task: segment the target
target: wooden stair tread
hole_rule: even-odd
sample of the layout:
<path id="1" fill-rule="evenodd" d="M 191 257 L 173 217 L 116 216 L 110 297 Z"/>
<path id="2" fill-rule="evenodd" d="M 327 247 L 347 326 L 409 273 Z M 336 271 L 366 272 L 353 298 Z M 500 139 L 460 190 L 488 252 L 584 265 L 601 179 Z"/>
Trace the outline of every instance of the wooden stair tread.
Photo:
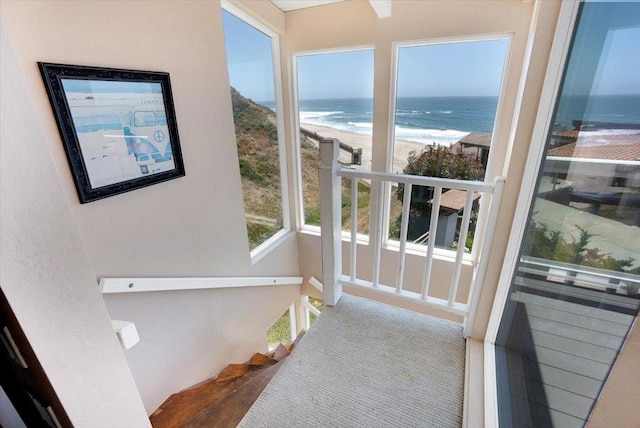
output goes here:
<path id="1" fill-rule="evenodd" d="M 277 363 L 277 360 L 276 360 L 265 355 L 260 353 L 255 353 L 249 361 L 249 364 L 256 365 L 263 365 L 267 366 L 269 365 L 273 365 Z"/>
<path id="2" fill-rule="evenodd" d="M 222 400 L 227 396 L 255 377 L 259 375 L 259 371 L 254 371 L 225 382 L 218 382 L 214 379 L 180 392 L 172 395 L 150 416 L 150 420 L 153 427 L 158 428 L 165 427 L 169 428 L 182 427 L 190 420 L 192 416 L 200 413 L 204 410 Z"/>
<path id="3" fill-rule="evenodd" d="M 291 352 L 284 345 L 280 344 L 276 349 L 274 352 L 273 359 L 274 359 L 279 362 L 280 361 L 284 360 Z"/>
<path id="4" fill-rule="evenodd" d="M 235 428 L 268 384 L 283 362 L 282 360 L 274 365 L 266 367 L 258 372 L 256 376 L 252 377 L 246 382 L 214 404 L 208 407 L 190 419 L 191 420 L 181 426 L 185 428 L 198 427 L 225 428 Z"/>
<path id="5" fill-rule="evenodd" d="M 221 373 L 217 378 L 216 377 L 217 382 L 222 382 L 236 378 L 244 375 L 251 372 L 260 370 L 266 367 L 265 365 L 247 364 L 229 364 Z"/>
<path id="6" fill-rule="evenodd" d="M 149 418 L 153 428 L 202 427 L 222 428 L 235 427 L 239 423 L 280 367 L 284 360 L 292 351 L 304 334 L 304 330 L 298 336 L 294 342 L 285 346 L 281 344 L 272 352 L 266 355 L 259 353 L 254 354 L 247 363 L 239 364 L 230 364 L 215 378 L 208 379 L 170 396 Z"/>

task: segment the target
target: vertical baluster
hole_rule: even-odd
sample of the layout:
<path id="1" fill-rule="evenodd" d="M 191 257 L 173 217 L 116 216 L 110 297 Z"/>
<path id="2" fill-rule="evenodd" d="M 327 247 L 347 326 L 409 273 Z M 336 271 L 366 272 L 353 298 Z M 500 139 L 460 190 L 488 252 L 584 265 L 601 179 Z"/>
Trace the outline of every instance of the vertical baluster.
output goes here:
<path id="1" fill-rule="evenodd" d="M 451 308 L 454 305 L 458 287 L 463 257 L 465 249 L 466 239 L 468 232 L 473 201 L 474 191 L 468 190 L 466 193 L 466 200 L 463 213 L 463 216 L 460 233 L 458 239 L 458 246 L 452 279 L 449 293 L 448 304 Z"/>
<path id="2" fill-rule="evenodd" d="M 357 243 L 358 203 L 358 178 L 351 178 L 351 231 L 350 276 L 350 281 L 354 284 L 357 274 Z"/>
<path id="3" fill-rule="evenodd" d="M 408 183 L 404 185 L 403 208 L 401 221 L 400 240 L 398 268 L 398 273 L 396 291 L 398 294 L 402 291 L 404 272 L 405 265 L 406 245 L 408 229 L 409 214 L 412 189 L 412 183 Z"/>
<path id="4" fill-rule="evenodd" d="M 381 180 L 379 180 L 377 189 L 376 214 L 375 237 L 374 244 L 373 279 L 372 284 L 373 288 L 377 288 L 379 284 L 381 253 L 383 242 L 382 236 L 383 226 L 383 208 L 384 189 L 385 183 Z"/>
<path id="5" fill-rule="evenodd" d="M 424 272 L 422 288 L 422 299 L 426 300 L 428 293 L 432 267 L 433 255 L 437 231 L 437 227 L 439 216 L 440 202 L 442 191 L 442 187 L 437 185 L 434 189 L 434 195 L 432 202 L 429 234 L 425 268 Z"/>

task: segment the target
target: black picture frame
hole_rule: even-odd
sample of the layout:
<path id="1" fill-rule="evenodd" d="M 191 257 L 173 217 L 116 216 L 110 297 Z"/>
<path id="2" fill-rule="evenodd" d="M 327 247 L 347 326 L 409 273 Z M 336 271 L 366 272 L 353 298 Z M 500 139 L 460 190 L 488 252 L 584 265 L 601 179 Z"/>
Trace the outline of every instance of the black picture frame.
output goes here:
<path id="1" fill-rule="evenodd" d="M 83 204 L 180 177 L 185 175 L 169 75 L 168 73 L 37 62 L 39 67 L 60 133 L 80 201 Z"/>

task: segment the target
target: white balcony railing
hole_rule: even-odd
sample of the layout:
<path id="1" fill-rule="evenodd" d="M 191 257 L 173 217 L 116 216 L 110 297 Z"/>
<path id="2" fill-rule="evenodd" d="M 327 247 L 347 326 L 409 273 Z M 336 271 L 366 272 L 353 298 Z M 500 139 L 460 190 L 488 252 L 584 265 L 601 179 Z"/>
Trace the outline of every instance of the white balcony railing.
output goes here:
<path id="1" fill-rule="evenodd" d="M 382 293 L 390 293 L 400 298 L 465 317 L 465 336 L 469 336 L 485 276 L 490 243 L 494 234 L 504 180 L 501 176 L 491 183 L 343 169 L 338 165 L 339 141 L 334 139 L 323 139 L 320 145 L 320 155 L 321 163 L 319 175 L 320 190 L 324 297 L 326 305 L 335 305 L 340 298 L 343 285 L 369 289 Z M 465 202 L 459 236 L 467 237 L 475 192 L 481 194 L 484 203 L 490 204 L 484 234 L 476 233 L 472 254 L 473 276 L 468 299 L 463 302 L 456 301 L 461 272 L 464 259 L 465 245 L 458 245 L 448 288 L 448 299 L 431 296 L 429 292 L 433 278 L 432 271 L 437 230 L 440 213 L 440 202 L 443 189 L 455 189 L 466 192 Z M 420 292 L 410 291 L 404 288 L 405 265 L 410 206 L 413 186 L 425 186 L 434 188 L 432 201 L 429 236 L 424 254 L 424 273 Z M 358 251 L 357 232 L 358 182 L 361 178 L 367 180 L 378 190 L 377 213 L 372 213 L 377 220 L 370 243 L 373 253 L 371 280 L 366 280 L 358 277 Z M 382 220 L 383 216 L 382 191 L 390 182 L 404 185 L 404 193 L 397 266 L 386 266 L 381 264 L 384 241 Z M 351 234 L 349 275 L 342 275 L 341 178 L 351 179 Z M 397 268 L 396 282 L 394 286 L 380 283 L 380 271 L 387 272 Z M 439 276 L 437 281 L 444 281 Z"/>

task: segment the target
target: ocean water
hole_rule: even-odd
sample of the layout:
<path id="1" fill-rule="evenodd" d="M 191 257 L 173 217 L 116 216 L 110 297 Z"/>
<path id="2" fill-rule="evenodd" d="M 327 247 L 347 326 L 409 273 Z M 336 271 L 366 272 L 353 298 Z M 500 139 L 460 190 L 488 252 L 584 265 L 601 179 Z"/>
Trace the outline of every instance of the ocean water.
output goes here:
<path id="1" fill-rule="evenodd" d="M 491 133 L 493 129 L 498 101 L 498 97 L 408 97 L 398 98 L 396 108 L 395 138 L 429 144 L 451 145 L 470 132 Z M 589 97 L 581 96 L 563 96 L 557 113 L 555 122 L 570 128 L 573 120 L 640 124 L 640 95 L 602 95 Z M 299 114 L 301 123 L 328 127 L 368 135 L 372 134 L 373 110 L 373 99 L 322 99 L 320 100 L 300 100 L 299 105 Z M 272 108 L 274 103 L 263 103 Z"/>
<path id="2" fill-rule="evenodd" d="M 451 145 L 470 132 L 492 133 L 498 97 L 408 97 L 397 99 L 395 135 L 396 139 L 404 139 L 429 144 L 433 143 Z M 325 99 L 323 100 L 300 100 L 300 123 L 324 126 L 371 136 L 373 117 L 373 104 L 371 99 Z"/>

